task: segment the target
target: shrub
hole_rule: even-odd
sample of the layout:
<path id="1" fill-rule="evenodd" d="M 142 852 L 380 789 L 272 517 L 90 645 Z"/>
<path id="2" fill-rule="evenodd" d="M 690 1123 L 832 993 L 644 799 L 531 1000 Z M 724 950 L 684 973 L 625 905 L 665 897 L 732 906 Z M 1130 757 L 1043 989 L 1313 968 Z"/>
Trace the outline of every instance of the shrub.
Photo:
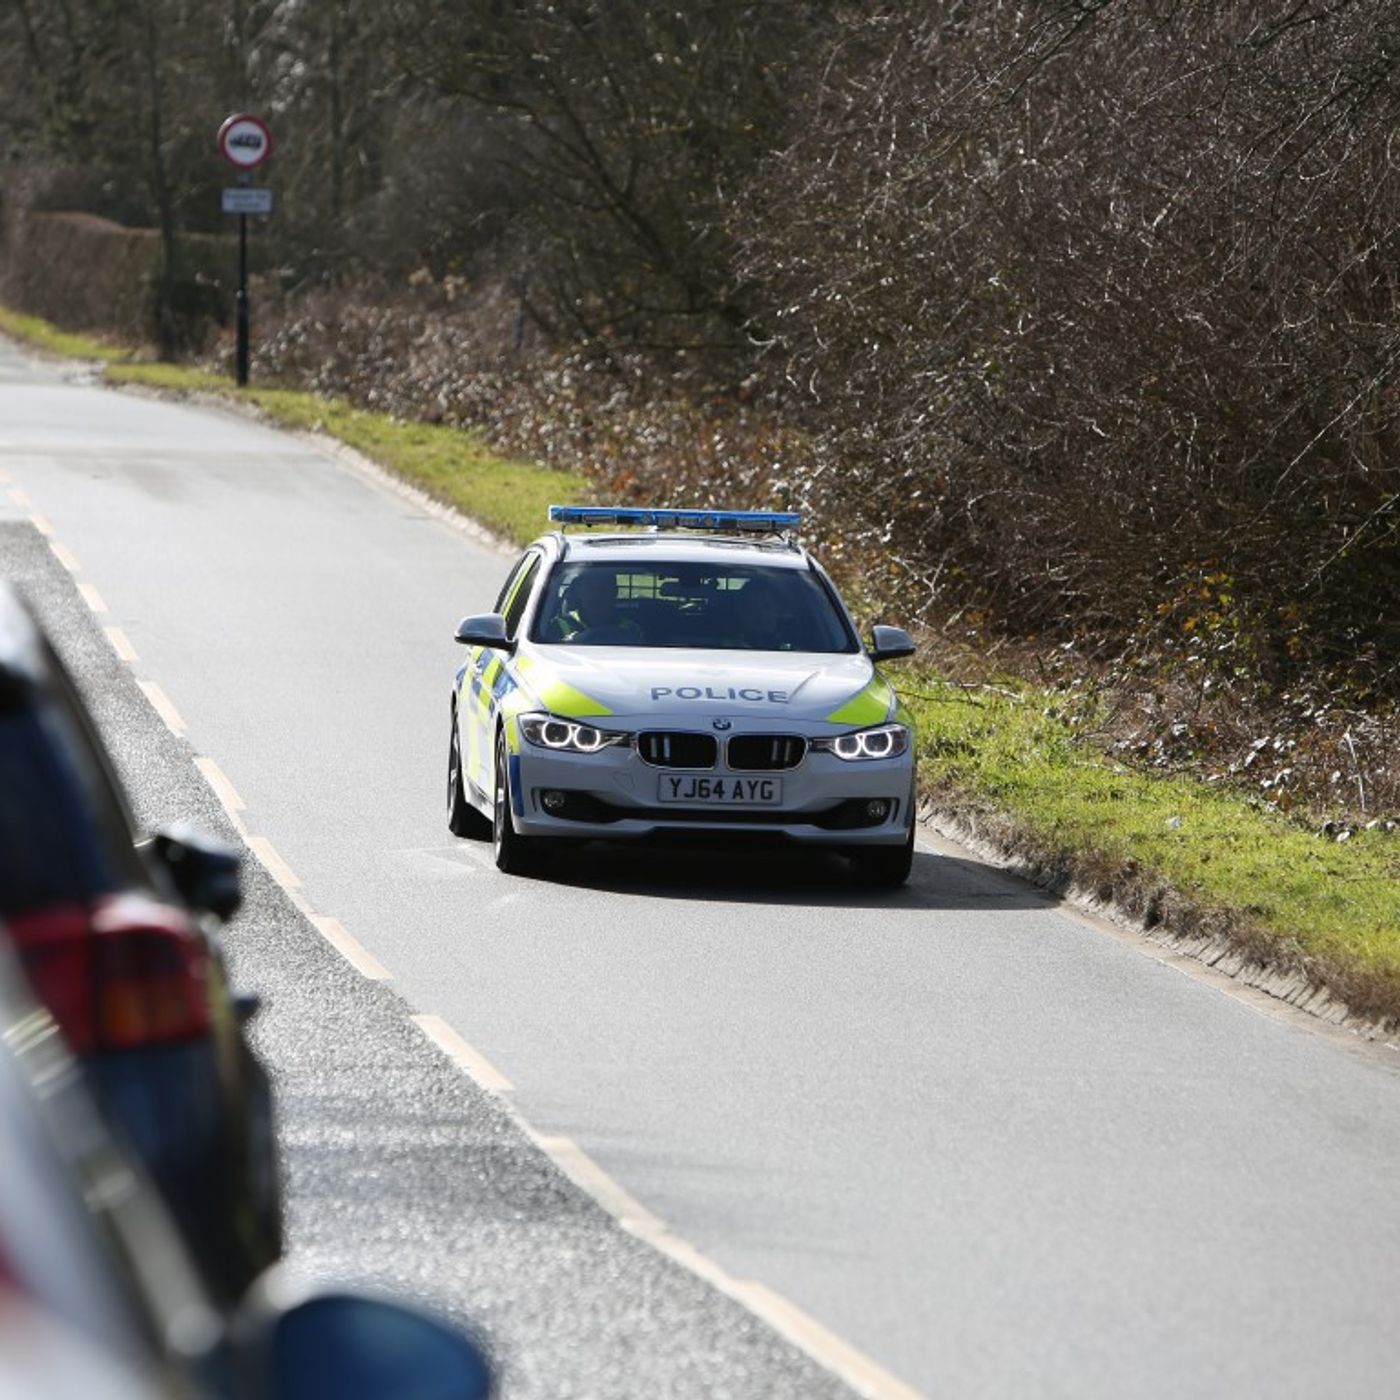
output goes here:
<path id="1" fill-rule="evenodd" d="M 32 212 L 12 222 L 5 281 L 7 299 L 22 309 L 71 330 L 104 330 L 136 343 L 154 339 L 155 296 L 162 260 L 159 234 L 153 229 L 130 229 L 87 213 Z M 174 287 L 174 310 L 182 343 L 189 349 L 200 348 L 212 324 L 226 323 L 231 299 L 226 290 L 236 266 L 232 240 L 209 235 L 186 235 L 181 244 L 183 275 Z"/>

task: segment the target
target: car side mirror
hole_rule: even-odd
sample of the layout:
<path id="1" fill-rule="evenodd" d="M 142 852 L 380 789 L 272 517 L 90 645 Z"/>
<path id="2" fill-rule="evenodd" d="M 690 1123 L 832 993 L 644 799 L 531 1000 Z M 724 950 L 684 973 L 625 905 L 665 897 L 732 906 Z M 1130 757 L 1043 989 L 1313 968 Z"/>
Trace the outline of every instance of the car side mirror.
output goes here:
<path id="1" fill-rule="evenodd" d="M 272 1400 L 400 1400 L 411 1395 L 416 1400 L 489 1400 L 493 1384 L 490 1363 L 480 1346 L 464 1333 L 418 1309 L 392 1301 L 341 1291 L 314 1295 L 279 1305 L 280 1287 L 255 1286 L 254 1301 L 239 1320 L 239 1360 L 252 1371 L 252 1392 Z"/>
<path id="2" fill-rule="evenodd" d="M 871 660 L 876 662 L 910 656 L 916 649 L 914 641 L 908 632 L 899 627 L 884 625 L 875 625 L 872 630 L 869 652 Z"/>
<path id="3" fill-rule="evenodd" d="M 515 651 L 516 643 L 507 637 L 504 618 L 500 614 L 491 613 L 466 617 L 459 623 L 454 638 L 460 644 L 485 647 L 510 652 Z"/>
<path id="4" fill-rule="evenodd" d="M 182 899 L 193 909 L 213 915 L 224 922 L 231 918 L 242 905 L 241 874 L 241 857 L 238 851 L 185 824 L 178 824 L 155 832 L 150 843 L 157 858 L 170 877 Z"/>

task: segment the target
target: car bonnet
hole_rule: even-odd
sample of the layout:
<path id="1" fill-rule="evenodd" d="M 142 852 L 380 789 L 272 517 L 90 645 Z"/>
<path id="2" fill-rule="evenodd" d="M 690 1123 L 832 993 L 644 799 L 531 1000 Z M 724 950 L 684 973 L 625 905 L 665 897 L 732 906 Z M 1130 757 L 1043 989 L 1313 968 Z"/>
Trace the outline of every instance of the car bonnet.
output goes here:
<path id="1" fill-rule="evenodd" d="M 654 723 L 660 718 L 705 720 L 723 716 L 738 721 L 828 722 L 848 726 L 879 723 L 893 716 L 897 703 L 891 689 L 864 654 L 827 654 L 523 644 L 515 661 L 518 678 L 546 710 L 572 718 Z"/>

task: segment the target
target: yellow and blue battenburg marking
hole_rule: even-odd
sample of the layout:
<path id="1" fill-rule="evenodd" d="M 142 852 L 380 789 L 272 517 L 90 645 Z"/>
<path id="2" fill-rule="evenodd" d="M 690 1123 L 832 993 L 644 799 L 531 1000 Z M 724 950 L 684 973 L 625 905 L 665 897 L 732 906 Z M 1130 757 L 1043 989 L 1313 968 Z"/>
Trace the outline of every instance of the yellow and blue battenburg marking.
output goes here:
<path id="1" fill-rule="evenodd" d="M 713 530 L 717 531 L 775 533 L 799 528 L 802 519 L 801 512 L 695 509 L 550 505 L 548 512 L 549 521 L 563 525 L 624 525 L 664 529 Z"/>
<path id="2" fill-rule="evenodd" d="M 869 683 L 839 708 L 826 716 L 827 722 L 867 726 L 883 723 L 895 716 L 898 703 L 894 690 L 882 675 L 877 672 Z"/>
<path id="3" fill-rule="evenodd" d="M 611 709 L 552 675 L 548 667 L 539 665 L 532 656 L 520 656 L 507 660 L 490 648 L 474 647 L 457 674 L 459 706 L 476 706 L 476 722 L 465 725 L 469 746 L 464 765 L 475 781 L 486 773 L 492 755 L 481 751 L 480 736 L 494 734 L 494 716 L 501 715 L 510 771 L 513 805 L 521 811 L 519 768 L 520 735 L 516 717 L 527 709 L 542 709 L 572 718 L 595 718 L 612 714 Z"/>
<path id="4" fill-rule="evenodd" d="M 519 741 L 514 716 L 528 705 L 511 670 L 496 652 L 488 648 L 474 647 L 470 651 L 468 660 L 458 673 L 459 705 L 476 707 L 475 721 L 465 725 L 468 745 L 465 767 L 479 788 L 491 756 L 482 752 L 481 736 L 494 733 L 493 714 L 498 711 L 505 719 L 504 731 L 512 773 L 511 790 L 515 806 L 519 809 L 518 755 Z"/>
<path id="5" fill-rule="evenodd" d="M 538 698 L 542 708 L 554 714 L 573 719 L 598 718 L 610 715 L 614 712 L 604 704 L 553 675 L 548 666 L 542 665 L 533 656 L 523 655 L 515 658 L 515 666 Z"/>

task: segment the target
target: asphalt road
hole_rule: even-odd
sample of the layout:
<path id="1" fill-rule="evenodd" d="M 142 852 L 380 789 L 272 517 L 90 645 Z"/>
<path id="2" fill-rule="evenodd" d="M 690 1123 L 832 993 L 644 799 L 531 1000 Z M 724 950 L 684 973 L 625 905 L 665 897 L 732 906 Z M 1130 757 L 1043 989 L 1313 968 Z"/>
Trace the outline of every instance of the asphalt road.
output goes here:
<path id="1" fill-rule="evenodd" d="M 227 414 L 76 386 L 0 351 L 0 519 L 40 516 L 137 658 L 131 668 L 169 698 L 196 753 L 214 759 L 245 802 L 244 827 L 270 841 L 311 909 L 336 919 L 386 968 L 412 1009 L 441 1016 L 514 1085 L 509 1099 L 539 1132 L 572 1139 L 634 1198 L 736 1279 L 756 1279 L 909 1384 L 932 1394 L 995 1396 L 1315 1396 L 1391 1389 L 1400 1366 L 1400 1207 L 1392 1184 L 1400 1147 L 1400 1077 L 1377 1052 L 1356 1053 L 1172 969 L 970 858 L 924 850 L 909 889 L 891 897 L 852 892 L 835 862 L 709 853 L 663 858 L 596 846 L 549 882 L 499 877 L 480 848 L 448 837 L 441 812 L 455 620 L 489 606 L 509 561 L 322 451 Z M 483 1167 L 448 1151 L 421 1172 L 418 1138 L 382 1138 L 376 1120 L 353 1114 L 334 1146 L 298 1135 L 299 1099 L 393 1084 L 407 1041 L 382 1059 L 360 1028 L 365 987 L 320 945 L 306 967 L 250 937 L 246 966 L 269 984 L 283 1029 L 269 1048 L 289 1102 L 294 1248 L 304 1261 L 443 1288 L 442 1255 L 410 1228 L 365 1233 L 321 1209 L 336 1173 L 369 1174 L 371 1187 L 408 1170 L 425 1222 L 442 1218 L 433 1197 Z M 692 1393 L 813 1393 L 802 1359 L 775 1345 L 760 1373 L 743 1361 Z M 615 1325 L 625 1351 L 681 1325 L 621 1288 Z M 582 1394 L 674 1394 L 644 1367 L 615 1369 L 577 1386 Z M 323 1053 L 311 1067 L 296 1062 L 296 1023 L 324 1023 Z M 703 1358 L 716 1343 L 705 1329 L 665 1344 Z M 556 1267 L 576 1279 L 580 1255 L 563 1243 Z M 586 1332 L 615 1326 L 589 1302 Z M 509 1310 L 492 1287 L 493 1326 Z"/>

